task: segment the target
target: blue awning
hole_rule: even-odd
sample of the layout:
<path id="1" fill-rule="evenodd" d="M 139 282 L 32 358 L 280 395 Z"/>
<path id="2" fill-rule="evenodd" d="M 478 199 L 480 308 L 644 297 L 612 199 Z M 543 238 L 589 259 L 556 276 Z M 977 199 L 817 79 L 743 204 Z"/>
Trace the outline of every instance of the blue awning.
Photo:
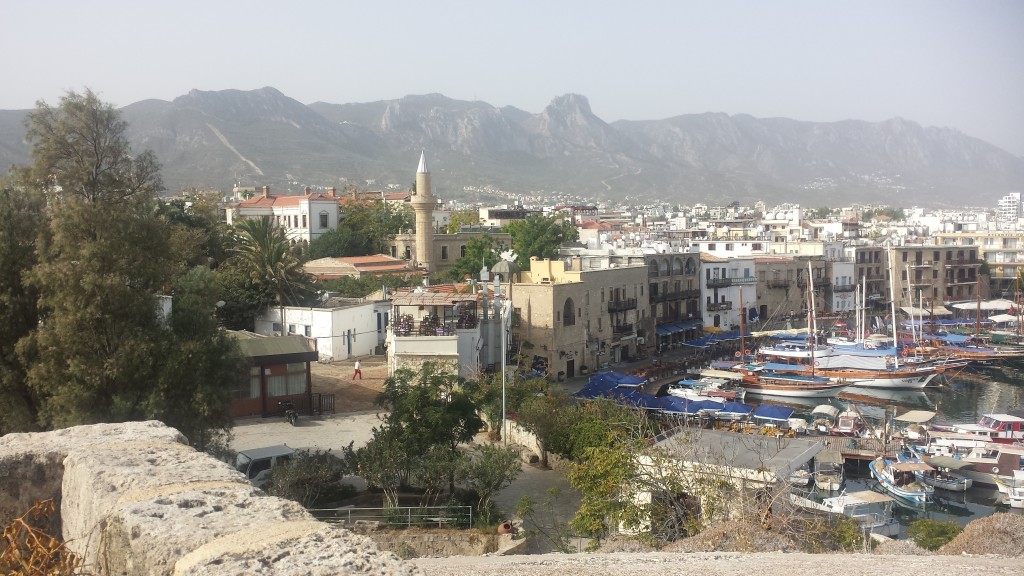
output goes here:
<path id="1" fill-rule="evenodd" d="M 725 402 L 722 407 L 720 413 L 727 414 L 745 415 L 751 413 L 754 408 L 753 406 L 736 402 Z"/>
<path id="2" fill-rule="evenodd" d="M 787 421 L 790 417 L 795 412 L 794 408 L 786 406 L 771 404 L 760 404 L 753 413 L 753 417 L 761 419 L 781 421 Z"/>
<path id="3" fill-rule="evenodd" d="M 675 325 L 680 326 L 683 330 L 687 330 L 697 328 L 703 326 L 703 320 L 689 320 L 677 324 Z"/>
<path id="4" fill-rule="evenodd" d="M 656 332 L 658 336 L 667 336 L 672 333 L 667 325 L 658 325 L 656 328 Z"/>

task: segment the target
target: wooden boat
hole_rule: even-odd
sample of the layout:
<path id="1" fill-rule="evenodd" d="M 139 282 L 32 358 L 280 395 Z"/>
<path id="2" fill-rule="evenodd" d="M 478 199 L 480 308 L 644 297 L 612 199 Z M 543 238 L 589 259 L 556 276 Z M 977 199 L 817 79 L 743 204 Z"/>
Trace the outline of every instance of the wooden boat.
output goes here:
<path id="1" fill-rule="evenodd" d="M 845 382 L 834 382 L 827 378 L 821 377 L 779 373 L 769 370 L 765 370 L 763 366 L 755 364 L 744 364 L 734 368 L 743 374 L 743 379 L 738 383 L 750 393 L 769 396 L 804 398 L 825 398 L 837 396 L 846 386 Z"/>
<path id="2" fill-rule="evenodd" d="M 933 487 L 918 481 L 915 472 L 929 472 L 935 469 L 923 462 L 898 462 L 880 457 L 869 463 L 869 471 L 884 490 L 900 498 L 915 504 L 924 504 L 932 500 L 934 495 Z"/>

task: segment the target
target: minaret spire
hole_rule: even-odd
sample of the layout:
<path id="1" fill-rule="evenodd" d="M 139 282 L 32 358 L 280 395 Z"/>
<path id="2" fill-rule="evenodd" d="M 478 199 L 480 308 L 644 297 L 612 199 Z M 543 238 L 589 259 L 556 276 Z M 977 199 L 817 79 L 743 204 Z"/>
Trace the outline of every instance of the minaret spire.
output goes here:
<path id="1" fill-rule="evenodd" d="M 424 173 L 429 173 L 429 169 L 427 165 L 425 155 L 425 151 L 421 149 L 421 155 L 418 166 L 417 170 L 417 174 Z"/>
<path id="2" fill-rule="evenodd" d="M 415 180 L 416 184 L 415 193 L 412 197 L 411 204 L 415 212 L 416 231 L 415 236 L 415 246 L 416 250 L 415 259 L 418 265 L 426 271 L 428 277 L 434 272 L 433 257 L 434 244 L 433 239 L 433 212 L 438 204 L 432 192 L 431 178 L 425 156 L 425 151 L 421 151 L 421 154 Z"/>

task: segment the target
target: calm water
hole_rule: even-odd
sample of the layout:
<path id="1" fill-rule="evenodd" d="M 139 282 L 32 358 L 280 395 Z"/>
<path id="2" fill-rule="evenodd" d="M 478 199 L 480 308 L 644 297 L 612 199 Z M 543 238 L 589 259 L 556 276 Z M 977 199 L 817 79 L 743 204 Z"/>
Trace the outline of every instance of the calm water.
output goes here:
<path id="1" fill-rule="evenodd" d="M 943 375 L 932 381 L 939 384 L 921 391 L 886 391 L 856 388 L 845 391 L 828 402 L 842 409 L 853 403 L 873 425 L 882 421 L 886 410 L 900 414 L 912 409 L 930 410 L 937 413 L 934 422 L 947 424 L 974 423 L 985 413 L 1007 413 L 1024 416 L 1024 372 L 1009 368 L 987 369 L 964 371 L 957 374 Z M 909 522 L 923 518 L 952 521 L 965 524 L 974 518 L 991 514 L 994 510 L 1018 513 L 1024 513 L 996 503 L 998 494 L 996 490 L 975 487 L 963 494 L 936 490 L 936 502 L 925 508 L 920 508 L 900 505 L 895 514 L 905 528 Z M 877 483 L 870 478 L 865 464 L 858 470 L 848 467 L 847 491 L 876 489 Z M 823 401 L 809 400 L 796 406 L 798 413 L 806 412 Z"/>

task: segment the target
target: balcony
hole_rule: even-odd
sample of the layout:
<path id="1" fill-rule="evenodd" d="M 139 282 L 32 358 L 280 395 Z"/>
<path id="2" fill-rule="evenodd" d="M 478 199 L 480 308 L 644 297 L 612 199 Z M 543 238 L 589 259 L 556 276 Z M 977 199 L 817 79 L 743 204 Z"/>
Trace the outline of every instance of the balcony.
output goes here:
<path id="1" fill-rule="evenodd" d="M 706 308 L 709 312 L 720 311 L 726 311 L 732 309 L 732 301 L 727 301 L 723 302 L 706 304 Z"/>
<path id="2" fill-rule="evenodd" d="M 813 281 L 814 288 L 816 291 L 826 288 L 831 285 L 831 281 L 826 279 L 820 278 L 815 278 Z M 800 278 L 796 281 L 799 288 L 807 288 L 807 280 L 804 278 Z"/>
<path id="3" fill-rule="evenodd" d="M 637 298 L 628 298 L 626 299 L 608 301 L 608 312 L 610 313 L 621 312 L 637 308 Z"/>
<path id="4" fill-rule="evenodd" d="M 855 291 L 857 284 L 834 284 L 833 287 L 833 292 L 851 292 Z"/>
<path id="5" fill-rule="evenodd" d="M 933 263 L 930 261 L 916 261 L 908 263 L 911 268 L 926 267 L 931 267 Z"/>
<path id="6" fill-rule="evenodd" d="M 700 293 L 700 289 L 689 289 L 687 290 L 682 290 L 681 295 L 682 299 L 690 299 L 699 298 L 701 294 Z"/>
<path id="7" fill-rule="evenodd" d="M 630 334 L 632 334 L 634 329 L 634 324 L 622 324 L 613 326 L 612 333 L 616 336 L 620 336 Z"/>
<path id="8" fill-rule="evenodd" d="M 767 287 L 770 289 L 788 289 L 792 281 L 788 279 L 768 279 L 767 282 Z"/>
<path id="9" fill-rule="evenodd" d="M 751 285 L 757 283 L 757 276 L 746 276 L 744 277 L 734 277 L 730 278 L 732 284 L 737 285 Z"/>
<path id="10" fill-rule="evenodd" d="M 724 288 L 732 285 L 732 278 L 713 278 L 707 279 L 707 288 Z"/>
<path id="11" fill-rule="evenodd" d="M 977 278 L 972 278 L 964 277 L 962 278 L 950 278 L 946 279 L 946 285 L 972 285 L 978 283 Z"/>

